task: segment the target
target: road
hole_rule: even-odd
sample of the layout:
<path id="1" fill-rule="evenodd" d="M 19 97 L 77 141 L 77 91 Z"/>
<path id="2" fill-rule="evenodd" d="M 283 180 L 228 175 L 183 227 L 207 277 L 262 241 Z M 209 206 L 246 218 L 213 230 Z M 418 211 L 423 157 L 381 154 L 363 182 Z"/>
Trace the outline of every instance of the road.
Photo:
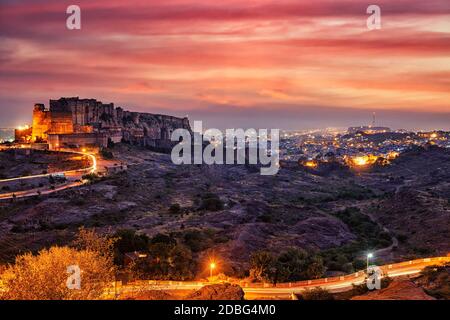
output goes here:
<path id="1" fill-rule="evenodd" d="M 276 298 L 289 299 L 293 293 L 299 293 L 307 289 L 311 289 L 320 287 L 331 292 L 340 292 L 350 290 L 352 286 L 364 283 L 366 278 L 365 272 L 359 270 L 359 272 L 339 277 L 310 280 L 293 283 L 282 283 L 275 286 L 271 284 L 255 283 L 247 283 L 240 281 L 229 281 L 240 285 L 244 289 L 246 299 Z M 197 290 L 206 285 L 212 284 L 208 282 L 192 282 L 162 281 L 147 280 L 123 285 L 117 285 L 115 291 L 120 294 L 148 290 L 180 291 Z M 450 257 L 437 257 L 433 258 L 428 258 L 409 261 L 388 265 L 380 266 L 384 276 L 388 276 L 392 278 L 403 276 L 418 274 L 424 268 L 428 266 L 450 262 Z"/>
<path id="2" fill-rule="evenodd" d="M 57 151 L 83 155 L 89 157 L 91 161 L 91 167 L 76 170 L 72 170 L 35 175 L 5 179 L 0 180 L 0 182 L 9 182 L 42 178 L 46 178 L 57 175 L 64 175 L 68 182 L 54 188 L 48 187 L 36 188 L 22 191 L 18 191 L 0 194 L 0 200 L 16 199 L 30 197 L 40 195 L 45 195 L 79 186 L 84 184 L 88 181 L 81 179 L 84 175 L 92 173 L 98 173 L 103 171 L 107 168 L 117 165 L 117 162 L 107 160 L 97 159 L 95 155 L 87 152 L 82 152 L 70 150 L 60 149 Z"/>

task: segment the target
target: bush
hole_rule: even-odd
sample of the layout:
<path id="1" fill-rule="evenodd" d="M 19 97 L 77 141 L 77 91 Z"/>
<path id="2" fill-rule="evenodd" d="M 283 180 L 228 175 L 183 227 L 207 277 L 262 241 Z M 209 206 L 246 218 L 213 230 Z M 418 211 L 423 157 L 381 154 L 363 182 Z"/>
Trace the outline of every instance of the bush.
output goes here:
<path id="1" fill-rule="evenodd" d="M 0 276 L 0 280 L 2 280 L 5 291 L 0 292 L 0 299 L 13 300 L 61 300 L 100 299 L 104 292 L 105 287 L 109 285 L 114 278 L 114 269 L 110 260 L 94 251 L 86 250 L 78 250 L 66 247 L 51 247 L 53 248 L 41 250 L 36 256 L 29 253 L 17 257 L 14 265 L 9 266 L 5 272 Z M 66 284 L 70 274 L 67 273 L 67 267 L 73 265 L 79 266 L 81 270 L 81 289 L 77 290 L 69 289 Z"/>
<path id="2" fill-rule="evenodd" d="M 187 230 L 189 231 L 185 231 L 183 238 L 185 245 L 189 247 L 193 252 L 199 252 L 204 250 L 208 248 L 212 243 L 211 239 L 203 232 L 202 232 L 198 230 Z"/>
<path id="3" fill-rule="evenodd" d="M 359 270 L 365 268 L 365 264 L 355 260 L 360 253 L 367 251 L 387 247 L 393 243 L 390 235 L 382 230 L 375 222 L 371 221 L 369 217 L 360 212 L 359 208 L 348 208 L 344 210 L 334 213 L 333 215 L 349 226 L 350 230 L 357 236 L 356 240 L 338 248 L 331 249 L 321 252 L 321 256 L 324 258 L 326 267 L 331 270 L 346 272 L 348 269 L 347 262 L 352 262 L 354 269 Z"/>
<path id="4" fill-rule="evenodd" d="M 91 173 L 89 174 L 83 175 L 82 178 L 83 180 L 87 180 L 92 183 L 93 182 L 95 182 L 101 179 L 99 175 L 95 173 Z"/>
<path id="5" fill-rule="evenodd" d="M 321 257 L 317 255 L 309 253 L 301 249 L 291 248 L 275 256 L 268 252 L 264 251 L 253 253 L 250 259 L 250 276 L 258 281 L 266 281 L 274 283 L 281 282 L 293 282 L 301 280 L 313 279 L 320 278 L 325 273 L 325 268 Z"/>
<path id="6" fill-rule="evenodd" d="M 114 156 L 112 152 L 108 150 L 104 149 L 103 148 L 100 152 L 101 157 L 104 159 L 109 160 L 114 158 Z"/>
<path id="7" fill-rule="evenodd" d="M 123 229 L 118 231 L 114 234 L 114 238 L 118 238 L 114 245 L 114 259 L 116 264 L 122 265 L 123 263 L 124 254 L 128 252 L 141 251 L 148 251 L 148 246 L 151 240 L 144 234 L 137 234 L 136 231 L 128 229 Z"/>
<path id="8" fill-rule="evenodd" d="M 146 259 L 139 260 L 133 267 L 132 271 L 136 277 L 143 279 L 170 280 L 178 280 L 182 281 L 187 280 L 191 280 L 194 276 L 196 265 L 191 252 L 189 249 L 181 245 L 174 245 L 162 243 L 154 243 L 149 246 L 148 255 Z"/>
<path id="9" fill-rule="evenodd" d="M 258 251 L 260 252 L 255 252 L 251 255 L 250 260 L 250 268 L 249 273 L 251 278 L 257 281 L 261 282 L 266 281 L 273 282 L 275 270 L 276 260 L 274 256 L 270 253 L 266 251 Z"/>
<path id="10" fill-rule="evenodd" d="M 169 213 L 174 214 L 179 214 L 181 211 L 181 206 L 177 203 L 173 204 L 172 204 L 169 209 Z"/>
<path id="11" fill-rule="evenodd" d="M 223 210 L 224 206 L 224 204 L 222 200 L 216 194 L 210 193 L 206 193 L 208 194 L 203 195 L 200 207 L 201 210 L 214 211 L 218 211 Z"/>
<path id="12" fill-rule="evenodd" d="M 300 298 L 302 300 L 334 300 L 334 296 L 328 291 L 322 288 L 318 287 L 310 290 L 308 289 L 301 293 Z"/>

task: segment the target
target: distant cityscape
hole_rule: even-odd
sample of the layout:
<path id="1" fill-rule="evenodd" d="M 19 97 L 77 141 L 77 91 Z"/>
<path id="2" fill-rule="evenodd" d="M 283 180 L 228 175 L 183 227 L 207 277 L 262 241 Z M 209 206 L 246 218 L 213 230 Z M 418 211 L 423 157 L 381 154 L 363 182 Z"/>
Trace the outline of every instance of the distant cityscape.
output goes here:
<path id="1" fill-rule="evenodd" d="M 0 128 L 0 143 L 11 142 L 15 141 L 14 140 L 14 129 L 12 128 Z"/>
<path id="2" fill-rule="evenodd" d="M 438 146 L 444 148 L 450 148 L 450 132 L 442 131 L 414 132 L 403 130 L 392 130 L 386 127 L 360 126 L 362 127 L 351 127 L 346 131 L 332 130 L 295 131 L 283 132 L 280 143 L 280 159 L 284 160 L 301 162 L 307 166 L 313 167 L 318 165 L 319 161 L 336 161 L 344 163 L 363 166 L 378 161 L 385 164 L 389 161 L 397 157 L 402 153 L 416 147 L 426 147 L 432 145 Z"/>

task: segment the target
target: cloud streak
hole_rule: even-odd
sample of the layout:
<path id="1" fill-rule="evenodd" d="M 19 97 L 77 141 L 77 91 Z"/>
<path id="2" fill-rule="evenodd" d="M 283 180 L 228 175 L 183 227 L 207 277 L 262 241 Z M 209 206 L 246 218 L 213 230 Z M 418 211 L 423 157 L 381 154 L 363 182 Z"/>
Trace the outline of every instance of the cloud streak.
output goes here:
<path id="1" fill-rule="evenodd" d="M 66 8 L 71 2 L 57 0 L 2 1 L 0 12 L 0 126 L 7 126 L 10 110 L 19 110 L 26 121 L 33 103 L 64 95 L 93 97 L 144 110 L 184 114 L 188 111 L 197 116 L 208 118 L 214 111 L 235 116 L 236 110 L 265 114 L 268 126 L 288 126 L 286 118 L 275 119 L 281 110 L 311 118 L 314 123 L 329 123 L 328 119 L 315 119 L 319 114 L 302 112 L 312 106 L 319 109 L 330 108 L 339 112 L 352 123 L 352 109 L 367 115 L 373 110 L 389 113 L 434 114 L 450 113 L 450 57 L 450 3 L 446 0 L 431 0 L 427 2 L 415 0 L 377 1 L 382 10 L 382 30 L 370 31 L 366 28 L 366 9 L 369 4 L 359 0 L 330 1 L 264 0 L 214 2 L 202 0 L 143 1 L 77 1 L 82 10 L 82 31 L 70 31 L 65 28 Z M 398 126 L 408 127 L 408 123 L 398 118 Z M 439 117 L 429 116 L 440 127 Z M 246 117 L 250 127 L 253 117 Z"/>

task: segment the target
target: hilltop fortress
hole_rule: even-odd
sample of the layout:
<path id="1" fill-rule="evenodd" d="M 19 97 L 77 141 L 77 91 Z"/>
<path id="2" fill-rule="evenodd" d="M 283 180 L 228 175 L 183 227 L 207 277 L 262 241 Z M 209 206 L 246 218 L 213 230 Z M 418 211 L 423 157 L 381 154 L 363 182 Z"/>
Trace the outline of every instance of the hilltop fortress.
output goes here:
<path id="1" fill-rule="evenodd" d="M 28 140 L 33 143 L 48 143 L 49 148 L 91 146 L 105 147 L 110 143 L 128 142 L 134 144 L 161 149 L 168 149 L 171 145 L 170 136 L 175 129 L 182 128 L 191 130 L 188 119 L 164 115 L 126 111 L 119 107 L 115 108 L 113 103 L 105 104 L 94 99 L 81 99 L 77 97 L 55 99 L 50 101 L 48 110 L 43 104 L 35 104 L 33 112 L 33 119 Z"/>

